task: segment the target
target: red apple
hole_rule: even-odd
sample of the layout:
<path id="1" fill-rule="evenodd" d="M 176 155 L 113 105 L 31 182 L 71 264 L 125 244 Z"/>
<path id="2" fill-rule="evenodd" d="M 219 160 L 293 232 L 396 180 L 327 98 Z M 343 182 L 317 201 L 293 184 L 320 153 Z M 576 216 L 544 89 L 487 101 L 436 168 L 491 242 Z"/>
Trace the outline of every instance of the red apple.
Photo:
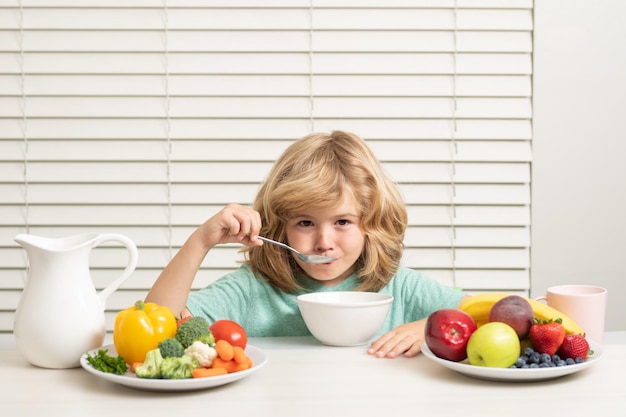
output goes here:
<path id="1" fill-rule="evenodd" d="M 427 320 L 425 330 L 425 341 L 430 350 L 438 357 L 452 361 L 458 362 L 467 358 L 466 348 L 469 338 L 478 327 L 472 317 L 467 313 L 459 309 L 449 308 L 437 310 L 430 314 Z"/>

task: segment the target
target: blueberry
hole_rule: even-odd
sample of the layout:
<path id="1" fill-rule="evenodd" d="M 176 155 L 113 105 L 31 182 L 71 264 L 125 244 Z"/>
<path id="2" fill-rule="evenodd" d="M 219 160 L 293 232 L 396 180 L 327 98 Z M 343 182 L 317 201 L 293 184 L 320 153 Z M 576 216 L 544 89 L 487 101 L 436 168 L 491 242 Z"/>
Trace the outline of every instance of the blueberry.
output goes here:
<path id="1" fill-rule="evenodd" d="M 539 367 L 542 368 L 546 368 L 550 367 L 550 363 L 544 362 L 543 362 L 539 364 Z"/>
<path id="2" fill-rule="evenodd" d="M 514 367 L 518 368 L 522 368 L 523 366 L 527 364 L 526 361 L 527 360 L 523 357 L 519 357 L 516 362 L 515 361 Z"/>
<path id="3" fill-rule="evenodd" d="M 540 356 L 540 363 L 548 363 L 552 360 L 550 355 L 546 353 L 542 353 Z"/>
<path id="4" fill-rule="evenodd" d="M 539 365 L 536 363 L 531 363 L 529 366 L 529 368 L 539 368 Z"/>
<path id="5" fill-rule="evenodd" d="M 529 357 L 534 353 L 534 349 L 530 347 L 526 347 L 524 350 L 524 355 L 528 357 Z"/>
<path id="6" fill-rule="evenodd" d="M 551 359 L 553 361 L 551 362 L 557 363 L 561 360 L 560 356 L 558 354 L 554 354 L 556 355 L 553 355 Z"/>
<path id="7" fill-rule="evenodd" d="M 561 360 L 556 363 L 557 368 L 558 367 L 567 366 L 567 362 L 563 360 Z"/>
<path id="8" fill-rule="evenodd" d="M 567 365 L 571 365 L 575 364 L 575 363 L 574 359 L 570 358 L 568 358 L 566 359 L 566 363 Z"/>
<path id="9" fill-rule="evenodd" d="M 585 362 L 583 358 L 582 357 L 578 357 L 574 359 L 575 363 L 579 364 Z"/>

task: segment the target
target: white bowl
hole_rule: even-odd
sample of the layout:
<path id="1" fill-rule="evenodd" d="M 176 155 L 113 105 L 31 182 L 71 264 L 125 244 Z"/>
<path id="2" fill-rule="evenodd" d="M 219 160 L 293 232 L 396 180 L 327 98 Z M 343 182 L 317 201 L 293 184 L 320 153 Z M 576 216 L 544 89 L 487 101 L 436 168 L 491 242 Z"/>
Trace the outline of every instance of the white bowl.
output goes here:
<path id="1" fill-rule="evenodd" d="M 315 338 L 324 344 L 335 346 L 357 346 L 366 344 L 376 335 L 383 325 L 393 300 L 393 296 L 382 293 L 342 291 L 334 292 L 330 291 L 304 294 L 297 297 L 297 301 L 304 320 L 309 330 Z"/>

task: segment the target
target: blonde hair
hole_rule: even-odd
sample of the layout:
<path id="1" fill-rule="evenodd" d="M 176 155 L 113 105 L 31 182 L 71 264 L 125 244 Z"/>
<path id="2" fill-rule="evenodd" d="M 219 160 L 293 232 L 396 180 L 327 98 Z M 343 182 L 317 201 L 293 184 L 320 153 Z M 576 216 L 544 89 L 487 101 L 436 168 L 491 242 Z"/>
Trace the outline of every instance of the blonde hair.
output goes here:
<path id="1" fill-rule="evenodd" d="M 260 213 L 263 226 L 260 234 L 282 242 L 286 241 L 286 225 L 290 214 L 298 211 L 336 208 L 341 204 L 346 193 L 351 193 L 360 212 L 360 226 L 365 235 L 365 244 L 357 266 L 357 273 L 360 284 L 357 290 L 368 291 L 378 291 L 389 282 L 398 269 L 404 246 L 403 241 L 407 223 L 406 207 L 397 186 L 386 174 L 372 151 L 362 139 L 353 134 L 334 130 L 331 134 L 311 134 L 291 144 L 277 160 L 258 192 L 252 207 Z M 246 262 L 255 274 L 283 291 L 293 292 L 302 288 L 295 277 L 299 269 L 289 252 L 272 245 L 265 245 L 258 247 L 248 247 L 243 250 L 246 254 Z"/>

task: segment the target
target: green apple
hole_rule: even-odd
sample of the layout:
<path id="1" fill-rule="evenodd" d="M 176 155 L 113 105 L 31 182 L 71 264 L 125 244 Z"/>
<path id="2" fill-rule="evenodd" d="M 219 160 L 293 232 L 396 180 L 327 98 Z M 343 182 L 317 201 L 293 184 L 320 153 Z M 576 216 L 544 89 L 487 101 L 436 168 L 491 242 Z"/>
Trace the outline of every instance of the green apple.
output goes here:
<path id="1" fill-rule="evenodd" d="M 476 330 L 470 337 L 467 344 L 467 354 L 470 365 L 499 368 L 507 368 L 514 364 L 520 355 L 520 342 L 516 331 L 509 325 L 502 322 L 491 322 L 483 325 Z"/>

